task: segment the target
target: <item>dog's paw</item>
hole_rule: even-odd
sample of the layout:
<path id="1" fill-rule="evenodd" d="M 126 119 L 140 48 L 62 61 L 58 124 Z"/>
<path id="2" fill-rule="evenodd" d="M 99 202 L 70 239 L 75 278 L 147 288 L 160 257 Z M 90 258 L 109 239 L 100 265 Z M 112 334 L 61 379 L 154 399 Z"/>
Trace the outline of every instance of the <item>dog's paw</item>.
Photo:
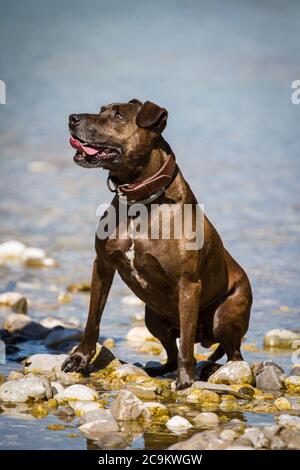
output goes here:
<path id="1" fill-rule="evenodd" d="M 192 379 L 187 378 L 183 379 L 177 378 L 175 384 L 176 390 L 182 390 L 188 388 L 193 384 L 194 380 Z"/>
<path id="2" fill-rule="evenodd" d="M 77 372 L 82 371 L 87 367 L 89 359 L 89 356 L 85 354 L 79 352 L 75 352 L 68 356 L 67 358 L 62 365 L 61 370 L 64 372 Z"/>

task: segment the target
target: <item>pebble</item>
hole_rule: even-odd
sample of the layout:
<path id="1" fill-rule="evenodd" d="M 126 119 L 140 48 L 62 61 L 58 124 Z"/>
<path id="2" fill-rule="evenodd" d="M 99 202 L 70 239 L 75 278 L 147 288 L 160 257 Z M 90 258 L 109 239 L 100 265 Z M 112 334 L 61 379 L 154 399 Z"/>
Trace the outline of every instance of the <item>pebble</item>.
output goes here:
<path id="1" fill-rule="evenodd" d="M 283 397 L 279 397 L 281 398 L 277 398 L 274 403 L 277 409 L 281 411 L 288 411 L 292 410 L 292 406 L 290 402 L 290 401 Z"/>
<path id="2" fill-rule="evenodd" d="M 300 339 L 300 335 L 290 330 L 284 329 L 273 329 L 266 333 L 264 340 L 264 348 L 280 348 L 284 349 L 293 347 L 293 342 Z"/>
<path id="3" fill-rule="evenodd" d="M 63 354 L 59 355 L 43 354 L 36 354 L 27 358 L 24 364 L 24 372 L 27 373 L 31 372 L 33 373 L 42 374 L 54 380 L 56 379 L 56 374 L 54 370 L 57 365 L 60 369 L 62 364 L 68 356 Z"/>
<path id="4" fill-rule="evenodd" d="M 53 397 L 60 403 L 66 401 L 92 401 L 97 400 L 98 396 L 97 392 L 93 389 L 87 386 L 79 384 L 74 384 L 69 386 L 59 393 Z"/>
<path id="5" fill-rule="evenodd" d="M 24 377 L 24 374 L 18 371 L 11 371 L 8 376 L 6 381 L 17 380 Z"/>
<path id="6" fill-rule="evenodd" d="M 48 414 L 48 407 L 40 403 L 38 403 L 34 405 L 31 410 L 31 414 L 36 418 L 40 419 L 46 417 Z"/>
<path id="7" fill-rule="evenodd" d="M 109 349 L 112 348 L 114 348 L 116 345 L 115 340 L 112 338 L 106 338 L 103 342 L 103 346 L 104 346 Z"/>
<path id="8" fill-rule="evenodd" d="M 110 410 L 115 419 L 123 421 L 137 420 L 140 417 L 149 418 L 150 414 L 148 409 L 145 407 L 144 403 L 131 392 L 127 390 L 122 390 L 118 393 L 117 397 L 110 406 Z"/>
<path id="9" fill-rule="evenodd" d="M 0 261 L 3 262 L 14 260 L 20 260 L 22 254 L 26 247 L 25 244 L 15 240 L 11 240 L 0 244 Z"/>
<path id="10" fill-rule="evenodd" d="M 76 293 L 83 292 L 90 292 L 91 288 L 91 286 L 90 282 L 86 281 L 84 281 L 82 282 L 70 284 L 67 288 L 68 292 Z"/>
<path id="11" fill-rule="evenodd" d="M 210 412 L 203 412 L 199 414 L 194 418 L 194 422 L 197 426 L 208 429 L 212 428 L 217 427 L 219 423 L 219 419 L 217 415 L 217 414 Z"/>
<path id="12" fill-rule="evenodd" d="M 207 390 L 194 389 L 186 396 L 186 400 L 193 403 L 199 403 L 209 405 L 217 405 L 220 401 L 221 400 L 219 395 L 213 391 Z"/>
<path id="13" fill-rule="evenodd" d="M 15 333 L 20 332 L 25 338 L 25 335 L 29 339 L 37 340 L 46 338 L 49 334 L 49 330 L 38 323 L 34 321 L 27 315 L 20 313 L 10 313 L 4 320 L 3 324 L 3 328 L 11 333 Z"/>
<path id="14" fill-rule="evenodd" d="M 36 400 L 49 399 L 52 397 L 52 393 L 51 386 L 49 380 L 45 377 L 32 376 L 28 376 L 17 380 L 12 380 L 4 383 L 0 388 L 0 401 L 8 403 L 21 403 L 26 402 L 29 400 Z"/>
<path id="15" fill-rule="evenodd" d="M 70 341 L 74 341 L 79 342 L 81 339 L 83 334 L 81 330 L 75 329 L 59 329 L 50 333 L 45 340 L 45 345 L 50 348 L 55 349 L 59 347 L 62 343 Z"/>
<path id="16" fill-rule="evenodd" d="M 300 393 L 300 376 L 294 376 L 292 375 L 285 378 L 285 385 L 287 388 L 289 392 L 298 393 Z"/>
<path id="17" fill-rule="evenodd" d="M 95 440 L 100 435 L 107 433 L 115 432 L 119 431 L 119 427 L 117 422 L 111 414 L 106 410 L 100 410 L 95 417 L 96 419 L 93 421 L 89 421 L 79 426 L 79 430 L 85 434 L 90 439 Z"/>
<path id="18" fill-rule="evenodd" d="M 127 333 L 126 338 L 129 342 L 134 343 L 137 345 L 142 345 L 146 341 L 157 341 L 154 337 L 145 326 L 138 326 L 134 327 Z"/>
<path id="19" fill-rule="evenodd" d="M 66 304 L 71 303 L 73 299 L 72 295 L 68 292 L 60 292 L 57 299 L 60 304 Z"/>
<path id="20" fill-rule="evenodd" d="M 300 417 L 287 414 L 283 414 L 279 416 L 279 424 L 285 427 L 295 430 L 300 431 Z"/>
<path id="21" fill-rule="evenodd" d="M 192 426 L 192 424 L 185 418 L 178 415 L 175 415 L 167 421 L 166 425 L 169 430 L 175 432 L 181 432 L 191 428 Z"/>
<path id="22" fill-rule="evenodd" d="M 123 364 L 113 372 L 113 376 L 120 379 L 124 379 L 138 376 L 149 377 L 149 376 L 146 371 L 138 367 L 131 364 Z"/>
<path id="23" fill-rule="evenodd" d="M 234 441 L 238 436 L 238 434 L 234 431 L 229 429 L 225 429 L 220 433 L 220 437 L 222 440 L 229 441 Z"/>
<path id="24" fill-rule="evenodd" d="M 254 376 L 251 369 L 249 364 L 244 361 L 228 361 L 225 365 L 221 367 L 209 377 L 208 382 L 216 384 L 225 384 L 229 385 L 234 384 L 248 384 L 253 385 L 254 381 Z"/>
<path id="25" fill-rule="evenodd" d="M 103 409 L 103 407 L 100 403 L 93 401 L 70 401 L 70 405 L 74 411 L 77 416 L 87 415 L 88 413 L 97 411 L 101 409 Z"/>
<path id="26" fill-rule="evenodd" d="M 144 404 L 145 406 L 148 410 L 150 412 L 151 418 L 157 417 L 166 416 L 169 414 L 168 408 L 163 404 L 158 402 L 145 402 Z"/>
<path id="27" fill-rule="evenodd" d="M 26 247 L 21 254 L 21 261 L 26 265 L 29 267 L 42 267 L 48 264 L 49 260 L 50 260 L 43 249 L 32 247 Z"/>
<path id="28" fill-rule="evenodd" d="M 75 317 L 68 318 L 68 322 L 63 321 L 63 320 L 52 317 L 43 318 L 40 322 L 41 325 L 47 328 L 51 329 L 61 326 L 59 327 L 68 328 L 78 328 L 80 325 L 80 321 Z"/>
<path id="29" fill-rule="evenodd" d="M 300 448 L 300 434 L 295 432 L 290 429 L 283 429 L 280 433 L 280 438 L 283 442 L 288 450 L 299 450 Z M 299 430 L 300 428 L 296 428 Z"/>
<path id="30" fill-rule="evenodd" d="M 111 432 L 113 433 L 99 435 L 95 441 L 95 445 L 97 449 L 104 450 L 123 449 L 127 448 L 129 444 L 128 439 L 127 441 L 128 436 L 123 433 L 119 432 Z"/>
<path id="31" fill-rule="evenodd" d="M 260 429 L 254 428 L 246 428 L 242 437 L 245 439 L 249 440 L 251 443 L 256 449 L 267 448 L 268 446 L 269 441 L 268 440 Z"/>
<path id="32" fill-rule="evenodd" d="M 21 300 L 24 299 L 26 300 L 26 298 L 21 294 L 17 292 L 12 291 L 8 291 L 1 294 L 0 295 L 0 305 L 6 306 L 10 306 L 11 307 L 17 303 Z"/>
<path id="33" fill-rule="evenodd" d="M 152 399 L 157 397 L 158 391 L 158 385 L 150 382 L 151 383 L 134 384 L 130 384 L 125 388 L 135 394 L 138 398 L 146 400 Z"/>

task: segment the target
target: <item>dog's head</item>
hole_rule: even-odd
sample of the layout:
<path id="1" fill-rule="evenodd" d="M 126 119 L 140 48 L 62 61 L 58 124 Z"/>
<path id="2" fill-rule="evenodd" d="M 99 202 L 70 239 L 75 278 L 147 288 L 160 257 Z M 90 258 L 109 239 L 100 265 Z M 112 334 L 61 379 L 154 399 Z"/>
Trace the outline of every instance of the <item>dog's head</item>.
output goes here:
<path id="1" fill-rule="evenodd" d="M 168 114 L 167 110 L 149 101 L 143 103 L 134 99 L 126 103 L 116 103 L 101 107 L 99 114 L 71 114 L 69 118 L 69 128 L 71 135 L 70 143 L 76 150 L 74 160 L 77 165 L 88 168 L 103 167 L 113 173 L 128 174 L 144 164 L 147 157 L 155 146 L 160 135 L 166 126 Z"/>

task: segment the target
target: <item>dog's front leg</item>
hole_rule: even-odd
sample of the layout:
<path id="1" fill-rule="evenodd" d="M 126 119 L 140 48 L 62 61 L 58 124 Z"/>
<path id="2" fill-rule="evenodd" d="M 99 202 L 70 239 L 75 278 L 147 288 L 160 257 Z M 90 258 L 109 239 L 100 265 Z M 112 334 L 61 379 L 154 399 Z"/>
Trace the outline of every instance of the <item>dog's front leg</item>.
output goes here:
<path id="1" fill-rule="evenodd" d="M 82 341 L 70 356 L 65 361 L 62 366 L 62 371 L 69 372 L 84 370 L 94 355 L 96 350 L 96 345 L 99 335 L 99 327 L 102 315 L 114 276 L 115 270 L 114 268 L 103 263 L 96 258 L 94 262 L 93 268 L 91 288 L 91 293 L 88 317 Z"/>
<path id="2" fill-rule="evenodd" d="M 178 376 L 176 382 L 176 388 L 179 390 L 189 387 L 194 381 L 194 349 L 199 309 L 199 303 L 201 292 L 201 282 L 192 282 L 185 279 L 179 282 L 179 307 L 180 329 L 180 342 L 178 358 Z"/>

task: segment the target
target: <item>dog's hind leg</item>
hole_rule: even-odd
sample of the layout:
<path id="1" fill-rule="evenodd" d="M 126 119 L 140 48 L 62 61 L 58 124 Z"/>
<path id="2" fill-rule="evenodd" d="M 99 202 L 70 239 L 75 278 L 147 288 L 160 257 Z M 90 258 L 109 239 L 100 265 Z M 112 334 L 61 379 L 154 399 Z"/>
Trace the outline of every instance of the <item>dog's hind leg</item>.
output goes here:
<path id="1" fill-rule="evenodd" d="M 176 336 L 174 332 L 170 328 L 167 321 L 161 316 L 156 313 L 152 310 L 146 305 L 145 310 L 145 323 L 148 329 L 152 334 L 154 336 L 159 339 L 161 343 L 166 351 L 167 356 L 167 360 L 166 364 L 158 366 L 145 368 L 146 372 L 153 377 L 165 374 L 165 373 L 170 372 L 176 369 L 177 367 L 178 350 L 176 340 Z"/>

